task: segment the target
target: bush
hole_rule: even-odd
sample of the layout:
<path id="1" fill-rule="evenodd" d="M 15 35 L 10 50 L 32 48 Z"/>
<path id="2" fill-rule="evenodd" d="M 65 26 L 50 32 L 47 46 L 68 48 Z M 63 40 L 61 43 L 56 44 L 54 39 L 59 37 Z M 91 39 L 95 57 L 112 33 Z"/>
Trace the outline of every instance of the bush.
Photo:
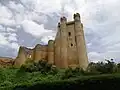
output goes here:
<path id="1" fill-rule="evenodd" d="M 68 79 L 72 77 L 83 76 L 85 73 L 86 72 L 82 69 L 77 67 L 74 69 L 73 70 L 70 66 L 69 68 L 65 70 L 65 72 L 61 78 L 64 79 Z"/>
<path id="2" fill-rule="evenodd" d="M 54 66 L 52 64 L 48 64 L 47 61 L 43 60 L 41 60 L 38 62 L 31 63 L 24 65 L 22 65 L 20 69 L 20 70 L 24 70 L 26 72 L 30 72 L 30 73 L 34 72 L 38 72 L 38 71 L 42 73 L 42 74 L 53 73 L 51 74 L 56 74 L 58 72 L 56 67 L 52 67 Z"/>
<path id="3" fill-rule="evenodd" d="M 101 62 L 95 63 L 91 62 L 88 67 L 87 71 L 91 73 L 105 74 L 106 73 L 113 73 L 117 72 L 117 68 L 115 62 L 114 64 L 113 59 L 109 60 L 105 60 L 108 62 L 106 63 Z"/>
<path id="4" fill-rule="evenodd" d="M 12 84 L 13 83 L 9 81 L 5 81 L 1 83 L 0 86 L 0 87 L 4 87 L 9 85 L 10 87 Z"/>

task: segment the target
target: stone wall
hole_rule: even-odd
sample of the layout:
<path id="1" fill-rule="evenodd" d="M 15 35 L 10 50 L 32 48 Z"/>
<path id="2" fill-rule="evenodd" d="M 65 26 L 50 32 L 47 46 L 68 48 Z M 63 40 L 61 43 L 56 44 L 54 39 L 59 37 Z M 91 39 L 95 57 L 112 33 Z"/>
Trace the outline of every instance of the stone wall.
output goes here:
<path id="1" fill-rule="evenodd" d="M 16 57 L 14 65 L 17 67 L 19 67 L 24 64 L 25 64 L 26 58 L 25 51 L 24 47 L 21 46 L 19 49 L 18 56 Z"/>
<path id="2" fill-rule="evenodd" d="M 54 41 L 53 40 L 49 40 L 48 45 L 48 59 L 47 59 L 49 64 L 54 64 Z"/>

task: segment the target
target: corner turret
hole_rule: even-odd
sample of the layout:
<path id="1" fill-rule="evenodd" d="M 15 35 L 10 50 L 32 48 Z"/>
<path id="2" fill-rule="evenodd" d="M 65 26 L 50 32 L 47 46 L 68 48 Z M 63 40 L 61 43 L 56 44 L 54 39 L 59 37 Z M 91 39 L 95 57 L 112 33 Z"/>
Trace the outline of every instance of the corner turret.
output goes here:
<path id="1" fill-rule="evenodd" d="M 63 16 L 63 17 L 60 18 L 60 22 L 62 23 L 63 22 L 67 22 L 67 18 Z"/>
<path id="2" fill-rule="evenodd" d="M 86 47 L 84 33 L 83 29 L 83 25 L 80 20 L 80 15 L 81 14 L 78 13 L 74 14 L 74 18 L 75 24 L 74 25 L 75 29 L 75 33 L 76 43 L 78 56 L 79 62 L 79 66 L 84 69 L 86 69 L 88 65 L 88 60 Z"/>
<path id="3" fill-rule="evenodd" d="M 67 68 L 68 67 L 67 56 L 67 45 L 68 47 L 67 42 L 68 44 L 67 39 L 67 28 L 66 24 L 67 22 L 67 18 L 63 16 L 63 17 L 60 18 L 60 24 L 61 22 L 60 27 L 60 48 L 61 46 L 60 51 L 60 57 L 61 61 L 60 59 L 61 63 L 61 68 Z"/>
<path id="4" fill-rule="evenodd" d="M 74 17 L 74 21 L 80 21 L 80 15 L 81 14 L 78 13 L 74 14 L 73 19 Z"/>
<path id="5" fill-rule="evenodd" d="M 48 43 L 48 63 L 50 64 L 54 64 L 54 40 L 49 40 Z"/>

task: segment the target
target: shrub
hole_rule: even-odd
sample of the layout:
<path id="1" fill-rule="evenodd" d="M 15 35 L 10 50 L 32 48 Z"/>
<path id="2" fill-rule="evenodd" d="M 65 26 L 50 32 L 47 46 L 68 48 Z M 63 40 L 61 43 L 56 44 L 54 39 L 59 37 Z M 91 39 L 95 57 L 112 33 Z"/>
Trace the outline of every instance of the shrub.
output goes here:
<path id="1" fill-rule="evenodd" d="M 113 59 L 109 60 L 105 60 L 108 62 L 106 63 L 101 62 L 95 63 L 91 62 L 89 65 L 87 70 L 89 71 L 87 72 L 94 73 L 102 74 L 109 73 L 113 73 L 117 72 L 116 64 L 113 62 Z"/>
<path id="2" fill-rule="evenodd" d="M 9 85 L 10 87 L 12 84 L 13 83 L 9 81 L 5 81 L 1 83 L 0 86 L 0 87 L 4 87 Z"/>
<path id="3" fill-rule="evenodd" d="M 73 70 L 70 66 L 68 69 L 66 69 L 62 77 L 60 78 L 64 79 L 68 79 L 72 77 L 75 77 L 80 76 L 85 74 L 85 71 L 82 69 L 78 67 L 77 67 L 74 69 Z"/>
<path id="4" fill-rule="evenodd" d="M 16 90 L 20 88 L 23 90 L 81 90 L 79 89 L 84 90 L 98 90 L 96 89 L 101 90 L 108 89 L 113 90 L 117 90 L 117 89 L 119 90 L 120 80 L 120 76 L 118 75 L 101 75 L 99 76 L 85 77 L 74 79 L 65 80 L 53 81 L 42 82 L 38 82 L 34 84 L 26 84 L 18 85 L 13 89 Z"/>
<path id="5" fill-rule="evenodd" d="M 27 64 L 21 66 L 20 70 L 27 72 L 31 72 L 30 73 L 34 72 L 38 72 L 38 71 L 42 73 L 43 74 L 51 73 L 52 74 L 56 74 L 58 71 L 56 67 L 52 67 L 54 66 L 52 64 L 48 64 L 47 61 L 43 60 L 39 60 L 41 61 Z"/>

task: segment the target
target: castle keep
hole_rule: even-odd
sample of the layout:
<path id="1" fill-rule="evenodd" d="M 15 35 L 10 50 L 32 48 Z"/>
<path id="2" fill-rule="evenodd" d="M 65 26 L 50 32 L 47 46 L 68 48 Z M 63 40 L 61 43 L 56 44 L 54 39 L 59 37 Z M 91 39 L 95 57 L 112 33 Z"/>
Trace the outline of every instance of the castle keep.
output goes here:
<path id="1" fill-rule="evenodd" d="M 80 15 L 81 14 L 78 13 L 74 14 L 74 21 L 67 22 L 67 21 L 66 17 L 61 17 L 57 27 L 57 33 L 55 39 L 56 40 L 50 40 L 48 41 L 48 45 L 42 45 L 38 44 L 32 49 L 31 49 L 24 47 L 21 46 L 19 49 L 18 55 L 15 60 L 15 63 L 13 63 L 17 66 L 21 66 L 21 65 L 26 63 L 26 60 L 32 60 L 36 62 L 40 60 L 47 60 L 48 62 L 49 63 L 54 65 L 59 68 L 68 68 L 69 66 L 72 67 L 78 67 L 78 66 L 84 69 L 88 66 L 88 59 L 86 49 L 85 39 L 84 37 L 83 24 L 82 24 L 80 19 Z"/>

